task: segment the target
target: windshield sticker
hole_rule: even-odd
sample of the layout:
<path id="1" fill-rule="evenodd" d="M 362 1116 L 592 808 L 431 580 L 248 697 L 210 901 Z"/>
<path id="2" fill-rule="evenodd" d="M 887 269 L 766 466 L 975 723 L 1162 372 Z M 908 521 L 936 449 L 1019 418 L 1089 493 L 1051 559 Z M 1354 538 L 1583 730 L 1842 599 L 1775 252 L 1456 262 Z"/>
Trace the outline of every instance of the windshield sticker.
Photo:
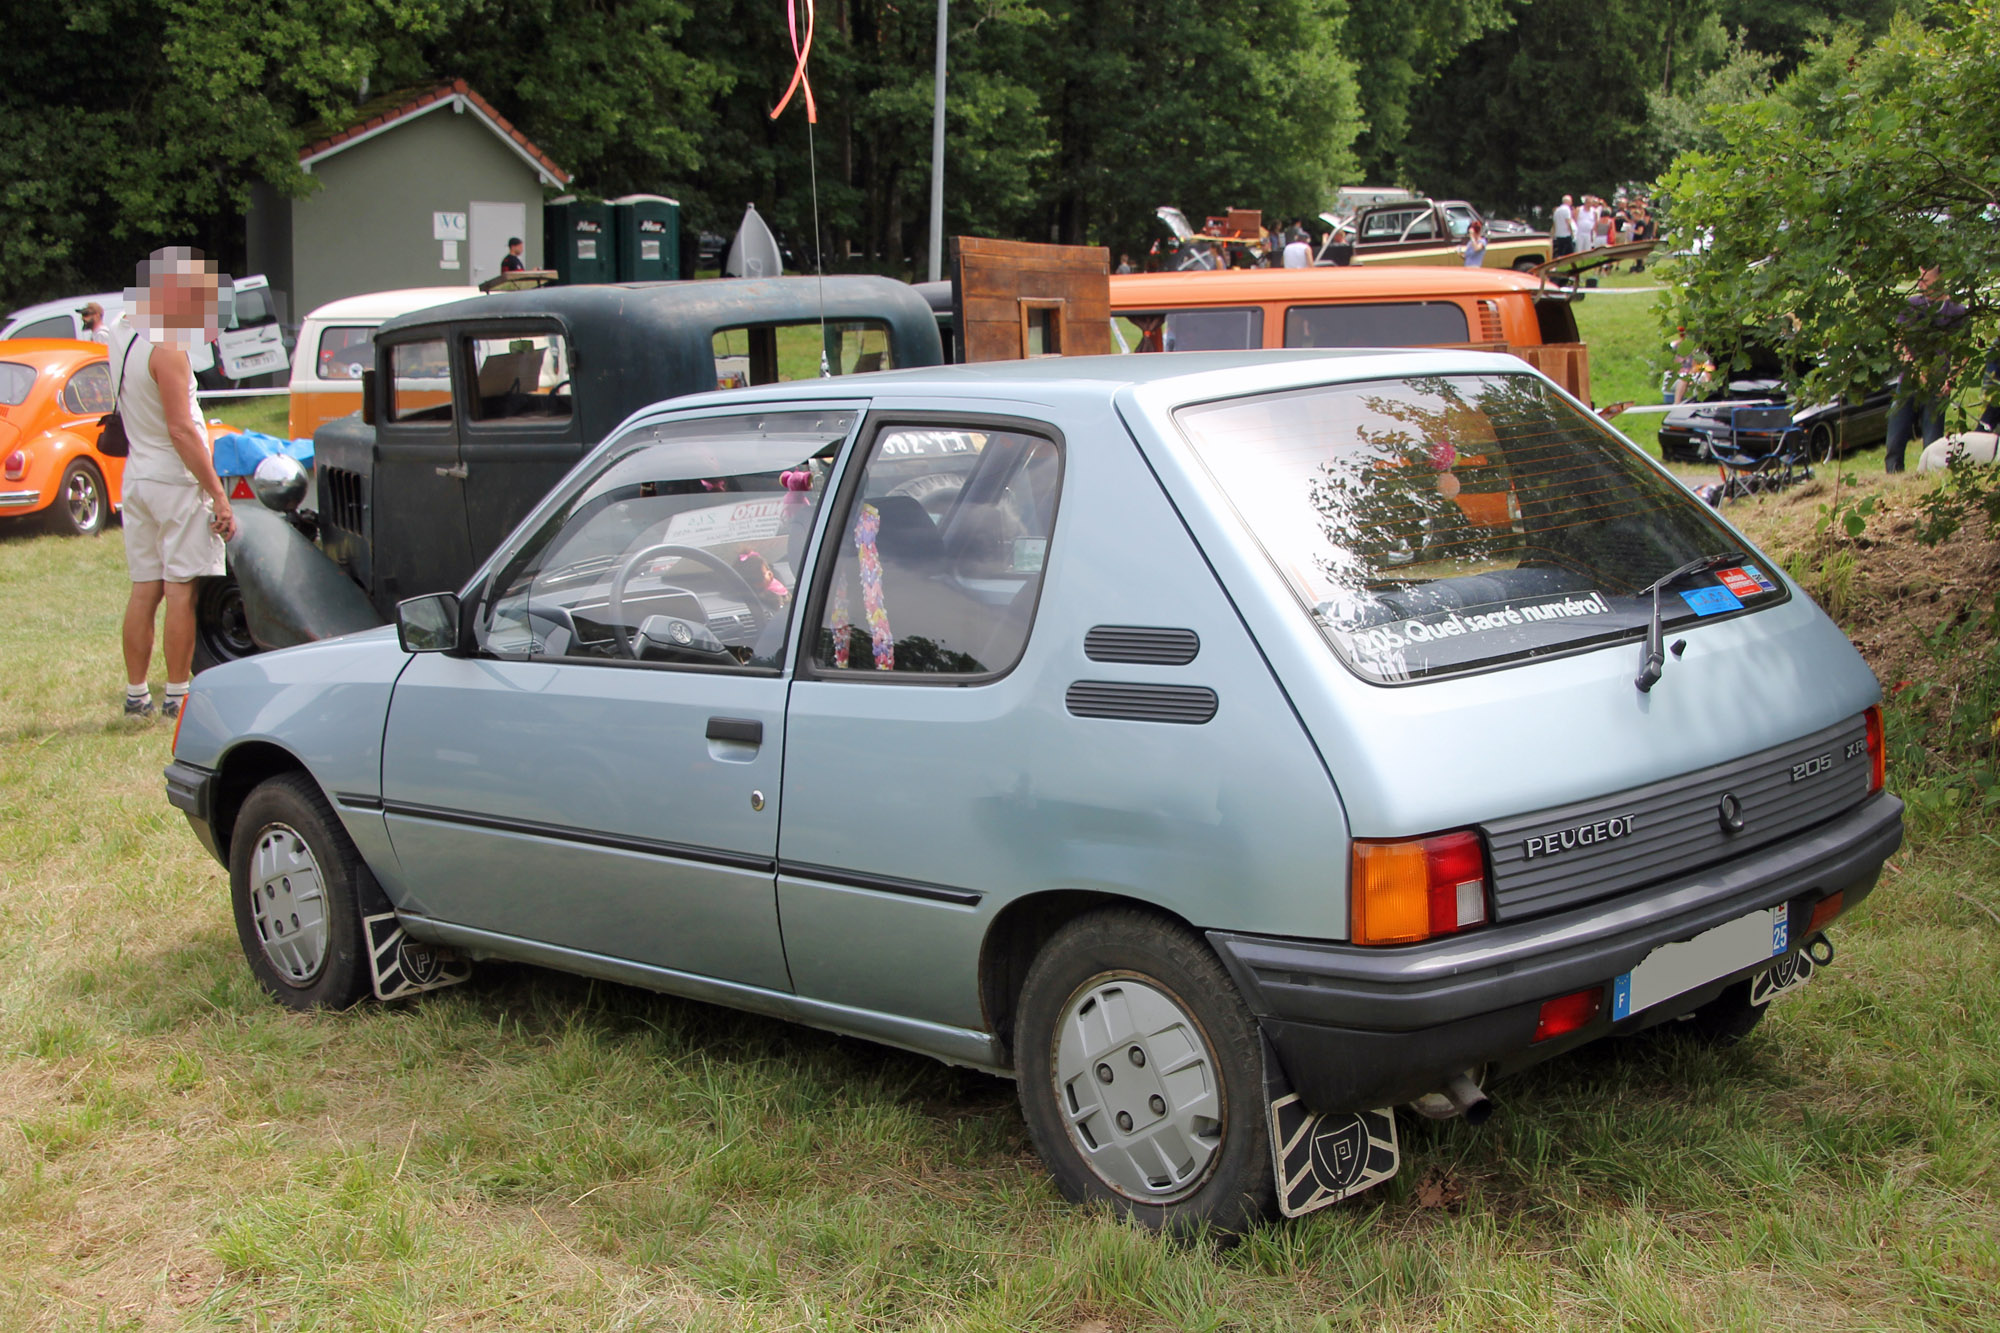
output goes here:
<path id="1" fill-rule="evenodd" d="M 1351 631 L 1348 638 L 1363 652 L 1386 653 L 1410 646 L 1439 642 L 1454 638 L 1569 618 L 1607 614 L 1611 609 L 1601 593 L 1593 592 L 1585 595 L 1527 604 L 1509 604 L 1480 614 L 1462 615 L 1453 610 L 1440 617 L 1414 618 L 1387 625 Z"/>
<path id="2" fill-rule="evenodd" d="M 1717 576 L 1728 589 L 1739 597 L 1747 597 L 1776 591 L 1776 585 L 1755 565 L 1746 565 L 1739 568 L 1729 568 L 1718 571 Z"/>
<path id="3" fill-rule="evenodd" d="M 1681 597 L 1698 616 L 1705 616 L 1742 609 L 1743 604 L 1729 588 L 1720 585 L 1681 592 Z"/>

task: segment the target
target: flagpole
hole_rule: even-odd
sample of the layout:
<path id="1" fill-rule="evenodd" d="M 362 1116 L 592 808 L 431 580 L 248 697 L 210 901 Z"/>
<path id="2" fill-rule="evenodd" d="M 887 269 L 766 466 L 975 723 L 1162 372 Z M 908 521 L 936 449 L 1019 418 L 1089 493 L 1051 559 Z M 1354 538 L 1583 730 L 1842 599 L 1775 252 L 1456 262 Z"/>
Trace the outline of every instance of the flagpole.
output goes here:
<path id="1" fill-rule="evenodd" d="M 946 66 L 948 23 L 948 0 L 938 0 L 933 129 L 930 225 L 929 281 L 941 280 L 943 265 L 943 192 Z"/>

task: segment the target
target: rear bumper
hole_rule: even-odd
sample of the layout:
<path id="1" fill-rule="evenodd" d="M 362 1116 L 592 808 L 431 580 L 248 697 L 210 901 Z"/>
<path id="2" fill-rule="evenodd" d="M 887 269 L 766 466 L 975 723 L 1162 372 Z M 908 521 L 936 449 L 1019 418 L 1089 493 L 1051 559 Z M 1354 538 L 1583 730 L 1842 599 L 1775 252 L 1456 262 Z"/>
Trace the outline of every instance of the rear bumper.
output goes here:
<path id="1" fill-rule="evenodd" d="M 1207 935 L 1271 1039 L 1294 1087 L 1315 1110 L 1345 1110 L 1396 1104 L 1434 1090 L 1452 1075 L 1483 1064 L 1514 1069 L 1612 1032 L 1644 1028 L 1697 1006 L 1768 963 L 1722 978 L 1614 1025 L 1608 1000 L 1599 1019 L 1577 1032 L 1541 1044 L 1532 1041 L 1542 1001 L 1610 982 L 1662 945 L 1688 938 L 1756 910 L 1793 903 L 1796 947 L 1810 906 L 1833 892 L 1843 892 L 1848 909 L 1873 889 L 1883 864 L 1902 842 L 1902 802 L 1880 792 L 1829 824 L 1701 873 L 1561 913 L 1402 948 L 1370 948 L 1212 931 Z"/>
<path id="2" fill-rule="evenodd" d="M 176 761 L 168 765 L 164 771 L 167 798 L 170 805 L 183 811 L 198 841 L 219 862 L 224 861 L 214 833 L 213 821 L 216 772 L 199 766 Z"/>
<path id="3" fill-rule="evenodd" d="M 39 507 L 45 502 L 39 490 L 9 490 L 0 492 L 0 512 L 20 512 Z"/>

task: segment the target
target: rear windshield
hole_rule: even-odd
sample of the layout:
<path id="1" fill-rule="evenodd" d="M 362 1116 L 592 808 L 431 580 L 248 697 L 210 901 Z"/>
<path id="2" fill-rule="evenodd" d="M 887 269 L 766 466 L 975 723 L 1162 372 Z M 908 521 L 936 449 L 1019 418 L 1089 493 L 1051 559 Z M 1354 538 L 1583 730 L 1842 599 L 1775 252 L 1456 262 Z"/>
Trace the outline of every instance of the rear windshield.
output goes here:
<path id="1" fill-rule="evenodd" d="M 1653 468 L 1636 450 L 1531 375 L 1426 377 L 1316 388 L 1183 408 L 1176 417 L 1200 458 L 1341 657 L 1361 676 L 1384 684 L 1480 669 L 1645 635 L 1653 602 L 1647 587 L 1683 565 L 1741 547 L 1708 509 Z M 1749 555 L 1685 577 L 1663 589 L 1660 603 L 1667 626 L 1774 604 L 1788 596 L 1773 574 Z"/>
<path id="2" fill-rule="evenodd" d="M 0 405 L 12 406 L 22 404 L 32 390 L 37 374 L 35 367 L 20 363 L 0 362 Z"/>

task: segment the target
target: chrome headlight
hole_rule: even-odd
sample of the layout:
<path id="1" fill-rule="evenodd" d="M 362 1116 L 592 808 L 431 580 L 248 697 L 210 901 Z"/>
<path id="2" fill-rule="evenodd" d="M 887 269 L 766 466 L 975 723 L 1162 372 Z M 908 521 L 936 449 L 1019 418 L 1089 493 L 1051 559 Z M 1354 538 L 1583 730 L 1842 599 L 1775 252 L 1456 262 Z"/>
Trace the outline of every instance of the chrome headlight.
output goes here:
<path id="1" fill-rule="evenodd" d="M 268 508 L 280 514 L 289 514 L 301 505 L 307 493 L 309 478 L 305 468 L 296 460 L 286 456 L 273 454 L 259 461 L 251 479 L 251 488 L 259 500 Z"/>

